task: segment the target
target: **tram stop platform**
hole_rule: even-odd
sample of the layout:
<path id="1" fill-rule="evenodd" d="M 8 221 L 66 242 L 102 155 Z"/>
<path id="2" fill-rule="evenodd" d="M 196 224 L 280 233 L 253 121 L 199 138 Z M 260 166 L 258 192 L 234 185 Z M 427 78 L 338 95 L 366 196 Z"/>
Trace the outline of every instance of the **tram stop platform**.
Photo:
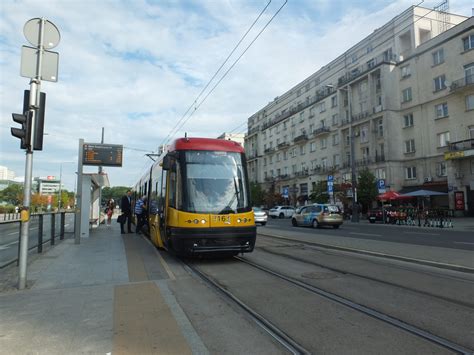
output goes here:
<path id="1" fill-rule="evenodd" d="M 79 245 L 74 244 L 74 238 L 66 239 L 39 256 L 30 254 L 27 272 L 27 289 L 17 290 L 17 269 L 14 265 L 7 270 L 0 270 L 0 354 L 169 354 L 209 353 L 170 290 L 168 282 L 176 278 L 157 249 L 146 239 L 134 233 L 120 234 L 120 227 L 114 220 L 110 228 L 104 225 L 92 230 L 89 238 L 82 238 Z"/>

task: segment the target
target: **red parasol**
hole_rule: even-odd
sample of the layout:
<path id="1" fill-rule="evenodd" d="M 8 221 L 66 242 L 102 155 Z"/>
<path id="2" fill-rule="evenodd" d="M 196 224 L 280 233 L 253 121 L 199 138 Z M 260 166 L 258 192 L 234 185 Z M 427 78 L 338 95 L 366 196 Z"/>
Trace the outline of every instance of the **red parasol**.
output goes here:
<path id="1" fill-rule="evenodd" d="M 400 194 L 394 191 L 388 191 L 386 192 L 381 194 L 377 196 L 377 199 L 382 201 L 395 200 L 396 200 L 402 197 Z"/>

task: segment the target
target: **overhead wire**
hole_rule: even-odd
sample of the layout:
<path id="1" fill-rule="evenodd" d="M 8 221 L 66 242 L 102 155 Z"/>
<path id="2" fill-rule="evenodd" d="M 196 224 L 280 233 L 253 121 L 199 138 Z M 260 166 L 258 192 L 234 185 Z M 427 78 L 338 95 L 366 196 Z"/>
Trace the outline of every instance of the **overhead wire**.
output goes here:
<path id="1" fill-rule="evenodd" d="M 215 78 L 237 49 L 245 38 L 255 25 L 266 10 L 272 1 L 273 0 L 269 0 L 265 7 L 262 10 L 238 42 L 231 51 L 227 57 L 204 87 L 193 101 L 192 103 L 185 112 L 182 116 L 173 127 L 162 143 L 160 145 L 166 144 L 172 137 L 172 135 L 176 133 L 175 130 L 181 122 L 185 119 L 187 115 L 193 107 L 195 107 L 197 102 Z"/>

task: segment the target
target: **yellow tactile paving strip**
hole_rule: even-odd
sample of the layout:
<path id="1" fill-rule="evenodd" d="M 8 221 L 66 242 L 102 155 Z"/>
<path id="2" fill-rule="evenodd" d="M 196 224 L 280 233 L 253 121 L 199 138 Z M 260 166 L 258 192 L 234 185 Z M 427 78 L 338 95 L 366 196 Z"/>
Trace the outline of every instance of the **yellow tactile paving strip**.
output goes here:
<path id="1" fill-rule="evenodd" d="M 163 298 L 157 285 L 153 281 L 148 281 L 145 269 L 139 253 L 139 246 L 140 240 L 128 236 L 124 236 L 130 282 L 138 282 L 132 284 L 116 286 L 114 292 L 114 327 L 113 354 L 188 354 L 192 353 L 171 311 Z"/>

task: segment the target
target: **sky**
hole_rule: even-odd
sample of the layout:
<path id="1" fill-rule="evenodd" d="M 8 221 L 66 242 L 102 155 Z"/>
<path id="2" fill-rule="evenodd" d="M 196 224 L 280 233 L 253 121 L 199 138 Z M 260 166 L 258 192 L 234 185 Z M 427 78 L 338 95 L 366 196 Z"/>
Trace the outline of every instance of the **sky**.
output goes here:
<path id="1" fill-rule="evenodd" d="M 145 154 L 156 152 L 160 145 L 186 133 L 190 137 L 216 137 L 225 132 L 245 133 L 248 118 L 278 96 L 290 89 L 400 13 L 421 1 L 355 0 L 289 0 L 285 5 L 283 0 L 3 0 L 0 4 L 0 165 L 7 167 L 20 177 L 25 173 L 25 152 L 21 150 L 19 140 L 10 134 L 10 127 L 19 127 L 12 119 L 11 113 L 21 113 L 24 89 L 29 89 L 30 79 L 20 76 L 21 48 L 29 45 L 23 33 L 23 26 L 29 19 L 43 17 L 58 27 L 61 37 L 58 45 L 51 50 L 59 53 L 58 82 L 41 81 L 41 91 L 47 93 L 43 149 L 33 153 L 33 176 L 61 176 L 66 189 L 73 191 L 76 177 L 79 138 L 88 143 L 100 143 L 104 127 L 104 143 L 124 145 L 123 167 L 105 167 L 111 186 L 133 186 L 152 162 Z M 472 0 L 450 0 L 450 12 L 471 17 Z M 207 84 L 268 3 L 265 11 L 207 89 Z M 284 6 L 244 54 L 246 49 L 283 4 Z M 442 1 L 427 1 L 421 5 L 430 9 Z M 183 117 L 187 122 L 178 130 L 174 129 Z M 84 167 L 84 172 L 97 172 L 97 167 Z M 229 70 L 240 55 L 241 59 Z"/>

